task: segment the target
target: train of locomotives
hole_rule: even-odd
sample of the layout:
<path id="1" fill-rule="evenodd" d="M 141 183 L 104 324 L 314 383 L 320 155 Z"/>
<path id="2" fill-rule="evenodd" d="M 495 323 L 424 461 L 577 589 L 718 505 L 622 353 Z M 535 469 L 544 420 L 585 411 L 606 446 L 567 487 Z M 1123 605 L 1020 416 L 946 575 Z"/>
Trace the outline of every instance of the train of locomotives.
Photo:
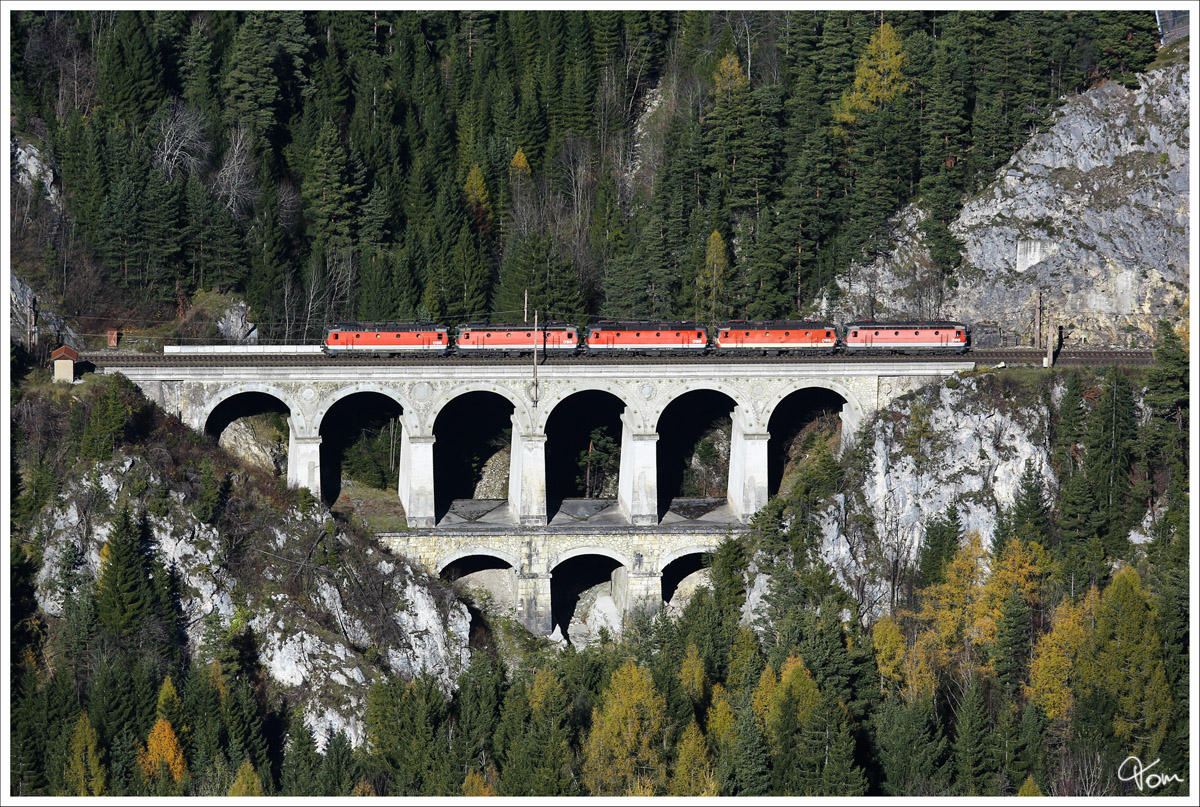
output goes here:
<path id="1" fill-rule="evenodd" d="M 529 355 L 535 350 L 545 355 L 616 355 L 623 354 L 672 356 L 689 355 L 742 356 L 784 355 L 811 356 L 842 354 L 950 354 L 967 352 L 971 333 L 963 323 L 951 321 L 854 321 L 839 327 L 826 321 L 729 321 L 711 328 L 692 322 L 635 322 L 603 321 L 586 327 L 583 336 L 575 325 L 550 322 L 535 328 L 528 325 L 478 324 L 460 326 L 452 336 L 447 327 L 431 323 L 344 323 L 331 328 L 321 348 L 329 356 L 352 355 L 388 356 L 401 355 L 515 356 Z"/>

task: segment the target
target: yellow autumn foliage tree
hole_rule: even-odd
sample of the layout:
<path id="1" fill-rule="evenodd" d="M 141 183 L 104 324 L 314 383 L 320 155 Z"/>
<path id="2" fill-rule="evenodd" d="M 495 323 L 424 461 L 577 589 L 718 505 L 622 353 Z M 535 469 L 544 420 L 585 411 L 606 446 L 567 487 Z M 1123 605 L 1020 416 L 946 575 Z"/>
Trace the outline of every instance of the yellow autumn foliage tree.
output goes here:
<path id="1" fill-rule="evenodd" d="M 495 771 L 489 767 L 488 776 L 477 770 L 471 770 L 467 775 L 462 786 L 462 796 L 467 797 L 489 797 L 498 795 L 493 785 L 496 779 Z"/>
<path id="2" fill-rule="evenodd" d="M 711 759 L 706 740 L 694 719 L 685 730 L 679 741 L 675 768 L 669 784 L 668 794 L 672 796 L 717 796 L 717 788 Z"/>
<path id="3" fill-rule="evenodd" d="M 1039 788 L 1031 775 L 1028 775 L 1026 779 L 1020 788 L 1017 794 L 1020 797 L 1043 797 L 1044 795 Z"/>
<path id="4" fill-rule="evenodd" d="M 475 162 L 470 170 L 463 188 L 476 232 L 484 234 L 490 231 L 492 220 L 492 211 L 488 192 L 484 175 L 479 164 Z M 528 169 L 527 160 L 524 167 Z"/>
<path id="5" fill-rule="evenodd" d="M 904 665 L 907 648 L 905 637 L 896 620 L 889 616 L 878 620 L 873 627 L 871 635 L 874 654 L 880 675 L 881 687 L 882 691 L 896 691 L 902 686 L 904 679 Z"/>
<path id="6" fill-rule="evenodd" d="M 902 674 L 904 683 L 901 691 L 905 699 L 911 703 L 932 697 L 937 687 L 937 675 L 934 665 L 934 651 L 931 647 L 933 634 L 921 634 L 905 654 Z"/>
<path id="7" fill-rule="evenodd" d="M 1053 562 L 1040 544 L 1013 538 L 1006 546 L 984 586 L 983 599 L 977 612 L 977 635 L 980 642 L 991 644 L 995 640 L 997 624 L 1006 599 L 1014 589 L 1031 608 L 1035 607 L 1053 570 Z"/>
<path id="8" fill-rule="evenodd" d="M 650 672 L 627 660 L 614 673 L 604 694 L 601 707 L 593 710 L 592 729 L 584 745 L 583 781 L 592 795 L 625 795 L 635 790 L 640 793 L 647 789 L 654 794 L 662 793 L 666 783 L 666 770 L 663 756 L 666 709 L 665 698 L 655 690 Z"/>
<path id="9" fill-rule="evenodd" d="M 768 717 L 775 691 L 778 685 L 778 681 L 775 671 L 768 665 L 760 676 L 759 682 L 751 697 L 751 706 L 761 731 L 766 731 Z"/>
<path id="10" fill-rule="evenodd" d="M 1080 689 L 1085 692 L 1098 690 L 1104 692 L 1116 705 L 1112 726 L 1114 735 L 1122 740 L 1127 753 L 1149 759 L 1159 752 L 1166 737 L 1172 711 L 1172 699 L 1164 667 L 1161 639 L 1156 628 L 1156 617 L 1152 596 L 1143 586 L 1138 572 L 1133 567 L 1126 567 L 1117 572 L 1096 603 L 1094 623 L 1087 646 L 1078 662 Z"/>
<path id="11" fill-rule="evenodd" d="M 766 736 L 773 752 L 782 751 L 777 746 L 779 732 L 778 727 L 785 717 L 784 711 L 790 704 L 794 704 L 795 711 L 794 716 L 801 728 L 807 727 L 821 698 L 817 684 L 799 656 L 791 655 L 782 665 L 778 684 L 771 695 L 767 712 L 765 730 Z"/>
<path id="12" fill-rule="evenodd" d="M 984 586 L 987 572 L 988 553 L 978 532 L 972 531 L 966 535 L 962 545 L 945 567 L 944 582 L 929 586 L 925 590 L 919 619 L 924 629 L 919 640 L 930 654 L 930 658 L 936 670 L 948 670 L 952 668 L 961 673 L 974 670 L 979 647 L 994 635 L 994 620 L 988 612 L 989 606 Z"/>
<path id="13" fill-rule="evenodd" d="M 858 115 L 868 113 L 884 106 L 909 90 L 912 83 L 903 75 L 907 58 L 901 37 L 889 23 L 883 23 L 872 35 L 863 53 L 856 64 L 853 86 L 845 91 L 834 107 L 835 122 L 850 126 L 857 121 Z"/>
<path id="14" fill-rule="evenodd" d="M 174 783 L 179 784 L 188 778 L 188 768 L 178 739 L 169 721 L 160 716 L 156 721 L 148 737 L 146 746 L 139 751 L 138 762 L 146 781 L 153 781 L 159 774 L 160 770 L 166 770 Z"/>
<path id="15" fill-rule="evenodd" d="M 700 704 L 706 698 L 708 683 L 703 660 L 696 644 L 692 642 L 688 646 L 685 656 L 681 663 L 679 678 L 682 688 L 693 704 Z"/>
<path id="16" fill-rule="evenodd" d="M 247 757 L 238 769 L 233 782 L 227 795 L 231 797 L 260 797 L 264 795 L 262 785 L 254 766 Z"/>
<path id="17" fill-rule="evenodd" d="M 78 796 L 102 796 L 107 794 L 107 769 L 103 763 L 104 751 L 100 745 L 98 733 L 91 722 L 87 711 L 80 714 L 70 741 L 64 775 L 67 792 L 63 795 Z"/>
<path id="18" fill-rule="evenodd" d="M 1096 589 L 1092 587 L 1083 603 L 1076 605 L 1067 600 L 1061 603 L 1055 611 L 1051 629 L 1037 640 L 1030 663 L 1029 681 L 1025 686 L 1026 697 L 1032 699 L 1052 722 L 1069 720 L 1074 706 L 1072 687 L 1076 678 L 1076 667 L 1079 656 L 1086 646 L 1097 597 Z"/>
<path id="19" fill-rule="evenodd" d="M 510 164 L 509 170 L 510 176 L 510 180 L 516 180 L 531 176 L 531 168 L 527 158 L 522 149 L 519 147 Z"/>
<path id="20" fill-rule="evenodd" d="M 712 689 L 711 700 L 706 719 L 708 735 L 713 741 L 714 746 L 719 749 L 729 748 L 735 736 L 734 727 L 736 720 L 736 713 L 731 704 L 724 688 L 721 684 L 715 684 Z"/>

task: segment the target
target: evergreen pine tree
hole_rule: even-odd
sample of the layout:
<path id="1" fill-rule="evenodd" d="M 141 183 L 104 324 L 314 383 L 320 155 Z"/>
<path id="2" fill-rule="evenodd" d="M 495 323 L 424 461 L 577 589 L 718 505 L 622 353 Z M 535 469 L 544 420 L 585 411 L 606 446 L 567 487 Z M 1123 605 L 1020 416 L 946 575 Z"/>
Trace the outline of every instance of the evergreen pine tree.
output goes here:
<path id="1" fill-rule="evenodd" d="M 149 41 L 143 20 L 145 12 L 123 11 L 117 13 L 116 23 L 111 33 L 102 40 L 98 89 L 101 102 L 110 114 L 119 116 L 136 129 L 141 129 L 149 122 L 161 99 L 162 90 L 161 69 L 154 49 Z"/>
<path id="2" fill-rule="evenodd" d="M 1057 408 L 1057 421 L 1054 433 L 1054 443 L 1053 456 L 1062 476 L 1068 476 L 1078 468 L 1076 446 L 1082 440 L 1086 414 L 1084 406 L 1082 378 L 1076 370 L 1067 374 L 1064 393 Z"/>
<path id="3" fill-rule="evenodd" d="M 303 710 L 297 709 L 293 713 L 290 721 L 280 776 L 280 795 L 289 796 L 312 796 L 318 794 L 318 774 L 322 764 L 322 760 L 316 749 L 314 738 L 304 719 Z"/>
<path id="4" fill-rule="evenodd" d="M 1018 777 L 1033 778 L 1035 782 L 1040 781 L 1045 783 L 1047 774 L 1047 756 L 1044 745 L 1045 720 L 1035 702 L 1030 698 L 1023 709 L 1018 730 L 1018 748 L 1013 764 L 1013 769 Z"/>
<path id="5" fill-rule="evenodd" d="M 1130 470 L 1134 457 L 1137 427 L 1132 392 L 1128 379 L 1115 366 L 1106 373 L 1104 392 L 1090 415 L 1085 440 L 1085 468 L 1095 496 L 1097 508 L 1103 519 L 1103 534 L 1105 549 L 1111 556 L 1120 556 L 1126 538 L 1127 502 L 1131 489 Z"/>
<path id="6" fill-rule="evenodd" d="M 358 766 L 355 761 L 352 748 L 344 730 L 332 734 L 328 739 L 317 779 L 317 793 L 326 796 L 345 796 L 350 794 L 358 777 Z"/>
<path id="7" fill-rule="evenodd" d="M 963 795 L 972 796 L 991 795 L 993 769 L 992 732 L 980 686 L 973 678 L 968 683 L 961 703 L 955 715 L 955 736 L 953 752 L 956 791 Z"/>
<path id="8" fill-rule="evenodd" d="M 276 106 L 279 100 L 278 78 L 272 66 L 275 54 L 265 13 L 255 12 L 246 15 L 236 33 L 229 58 L 229 68 L 222 85 L 226 100 L 225 109 L 225 123 L 234 127 L 240 122 L 246 123 L 260 136 L 269 138 L 276 119 Z"/>
<path id="9" fill-rule="evenodd" d="M 1019 691 L 1028 665 L 1031 649 L 1031 613 L 1025 598 L 1014 588 L 1004 601 L 996 627 L 996 637 L 993 655 L 997 682 L 1005 696 L 1014 698 Z"/>
<path id="10" fill-rule="evenodd" d="M 728 765 L 722 776 L 722 794 L 736 796 L 764 796 L 771 792 L 771 773 L 766 739 L 748 699 L 738 711 L 734 731 L 733 743 L 727 755 Z"/>
<path id="11" fill-rule="evenodd" d="M 921 578 L 926 586 L 943 582 L 945 566 L 958 549 L 962 533 L 957 506 L 953 504 L 943 514 L 927 525 L 925 539 L 920 552 L 919 567 Z"/>
<path id="12" fill-rule="evenodd" d="M 799 782 L 801 794 L 811 796 L 832 796 L 837 795 L 858 796 L 865 795 L 867 784 L 864 772 L 854 764 L 855 742 L 846 711 L 830 692 L 823 692 L 812 717 L 802 731 L 798 756 L 803 767 Z"/>
<path id="13" fill-rule="evenodd" d="M 894 696 L 884 699 L 874 717 L 875 727 L 875 741 L 882 769 L 882 788 L 886 794 L 898 796 L 930 796 L 944 793 L 948 784 L 945 780 L 947 741 L 943 735 L 931 699 L 906 702 Z"/>
<path id="14" fill-rule="evenodd" d="M 151 593 L 141 549 L 140 531 L 130 517 L 127 505 L 119 511 L 102 555 L 100 572 L 97 584 L 97 612 L 100 623 L 119 638 L 128 638 L 139 629 L 151 606 Z"/>

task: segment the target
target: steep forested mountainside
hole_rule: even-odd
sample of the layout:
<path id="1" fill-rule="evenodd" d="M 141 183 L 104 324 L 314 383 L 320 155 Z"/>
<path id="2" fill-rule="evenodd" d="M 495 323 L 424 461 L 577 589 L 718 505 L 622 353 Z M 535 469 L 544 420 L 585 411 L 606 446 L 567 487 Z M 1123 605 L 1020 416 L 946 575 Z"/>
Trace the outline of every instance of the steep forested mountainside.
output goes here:
<path id="1" fill-rule="evenodd" d="M 1128 83 L 1156 56 L 1153 12 L 1015 11 L 886 11 L 295 12 L 291 11 L 17 12 L 12 27 L 13 113 L 17 146 L 34 140 L 54 175 L 14 188 L 14 267 L 46 298 L 55 298 L 93 334 L 106 318 L 136 328 L 170 318 L 203 289 L 234 290 L 247 298 L 264 337 L 308 339 L 335 319 L 506 320 L 519 316 L 528 289 L 531 307 L 559 320 L 605 316 L 777 317 L 807 312 L 848 266 L 886 251 L 892 214 L 916 197 L 929 213 L 921 223 L 934 276 L 953 280 L 965 264 L 954 226 L 963 202 L 982 190 L 1064 99 L 1106 81 Z"/>
<path id="2" fill-rule="evenodd" d="M 1039 294 L 1044 322 L 1052 316 L 1069 343 L 1149 346 L 1160 318 L 1186 321 L 1189 277 L 1190 76 L 1187 38 L 1166 49 L 1132 89 L 1111 81 L 1074 97 L 1054 112 L 1045 130 L 1034 135 L 1000 170 L 996 180 L 970 197 L 948 229 L 962 244 L 964 263 L 952 277 L 940 272 L 930 256 L 936 247 L 926 236 L 927 200 L 907 206 L 893 221 L 893 247 L 881 257 L 838 280 L 844 296 L 831 302 L 830 313 L 915 316 L 949 315 L 974 323 L 995 323 L 1015 341 L 1032 344 Z"/>

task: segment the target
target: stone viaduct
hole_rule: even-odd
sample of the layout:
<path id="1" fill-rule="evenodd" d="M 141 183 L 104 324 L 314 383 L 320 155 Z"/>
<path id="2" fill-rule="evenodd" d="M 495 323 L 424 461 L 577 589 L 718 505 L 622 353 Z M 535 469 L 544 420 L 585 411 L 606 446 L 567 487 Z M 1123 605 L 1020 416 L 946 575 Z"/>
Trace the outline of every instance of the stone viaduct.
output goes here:
<path id="1" fill-rule="evenodd" d="M 142 365 L 109 357 L 97 364 L 107 373 L 123 372 L 156 403 L 202 433 L 219 406 L 251 393 L 272 397 L 286 410 L 289 429 L 287 482 L 320 495 L 323 427 L 327 418 L 354 418 L 355 405 L 334 405 L 365 392 L 385 396 L 400 406 L 401 441 L 398 496 L 407 515 L 408 533 L 380 537 L 396 549 L 440 572 L 467 557 L 487 558 L 512 571 L 517 611 L 529 628 L 549 632 L 551 578 L 556 567 L 580 555 L 598 555 L 619 566 L 613 573 L 614 597 L 623 608 L 643 599 L 657 605 L 660 580 L 669 564 L 713 548 L 729 530 L 738 528 L 768 501 L 768 424 L 783 402 L 816 393 L 840 402 L 843 448 L 866 418 L 895 398 L 939 378 L 974 367 L 973 361 L 920 359 L 902 361 L 786 362 L 714 361 L 698 363 L 633 363 L 551 362 L 539 365 L 535 384 L 531 364 L 494 364 L 448 360 L 401 366 L 331 358 L 321 364 L 290 367 L 255 361 L 264 352 L 283 352 L 284 348 L 225 348 L 244 359 L 212 366 L 162 362 Z M 435 424 L 451 402 L 471 393 L 486 393 L 512 412 L 508 499 L 511 525 L 488 533 L 440 523 L 435 505 Z M 621 435 L 617 499 L 622 525 L 561 530 L 547 527 L 547 424 L 554 410 L 576 394 L 598 391 L 612 397 L 620 410 Z M 658 449 L 659 431 L 679 410 L 670 405 L 704 391 L 727 396 L 732 428 L 726 488 L 730 525 L 682 532 L 660 524 Z M 472 417 L 460 405 L 454 417 Z M 289 348 L 299 354 L 316 348 Z"/>

